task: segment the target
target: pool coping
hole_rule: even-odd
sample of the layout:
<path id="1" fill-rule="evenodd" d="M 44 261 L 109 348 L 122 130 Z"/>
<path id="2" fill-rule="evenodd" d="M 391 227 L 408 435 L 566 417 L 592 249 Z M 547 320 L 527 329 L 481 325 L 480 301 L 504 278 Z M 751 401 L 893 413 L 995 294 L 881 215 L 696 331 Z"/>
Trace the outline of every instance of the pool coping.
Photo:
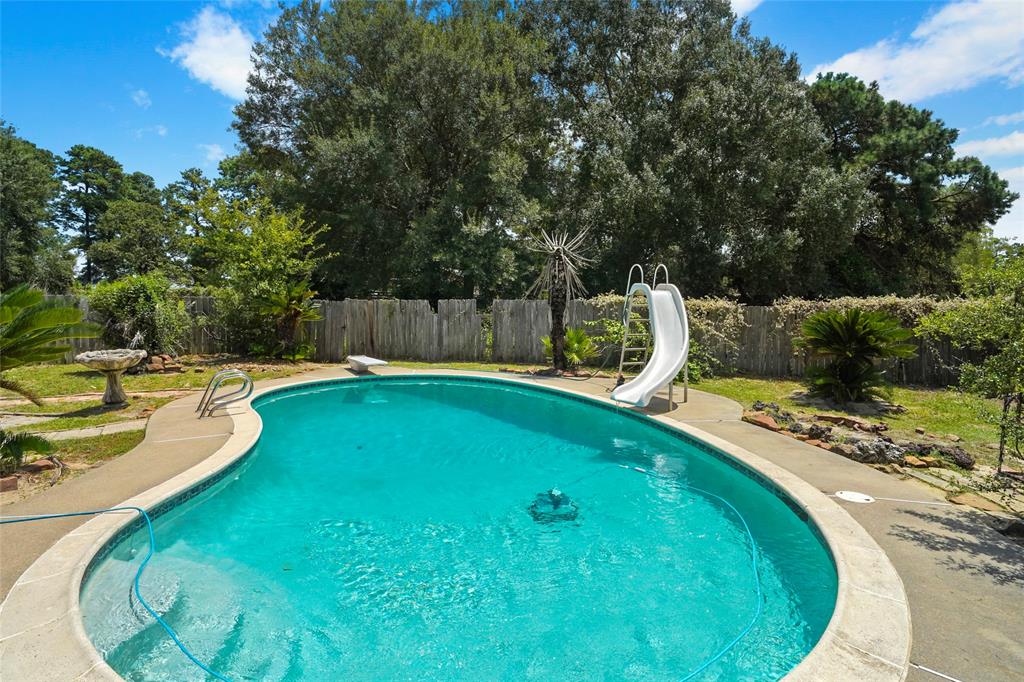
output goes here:
<path id="1" fill-rule="evenodd" d="M 617 405 L 605 397 L 592 395 L 567 386 L 541 385 L 531 378 L 507 377 L 485 372 L 403 370 L 378 377 L 469 377 L 514 384 L 575 396 L 585 401 L 650 420 L 712 448 L 784 494 L 804 512 L 833 557 L 838 580 L 835 608 L 827 627 L 811 652 L 782 679 L 793 682 L 840 678 L 887 681 L 904 680 L 909 670 L 911 627 L 909 606 L 903 583 L 884 551 L 847 512 L 817 489 L 790 472 L 741 447 L 668 416 L 648 414 Z M 85 631 L 79 604 L 80 589 L 89 569 L 120 534 L 129 532 L 139 517 L 133 512 L 99 515 L 61 538 L 21 575 L 0 608 L 0 677 L 14 679 L 122 680 L 94 648 Z M 251 405 L 265 395 L 306 386 L 365 380 L 355 377 L 320 379 L 299 378 L 256 390 L 247 400 L 227 408 L 235 427 L 226 442 L 213 454 L 191 468 L 119 505 L 155 510 L 173 502 L 172 507 L 211 484 L 243 459 L 257 442 L 262 428 L 261 418 Z"/>

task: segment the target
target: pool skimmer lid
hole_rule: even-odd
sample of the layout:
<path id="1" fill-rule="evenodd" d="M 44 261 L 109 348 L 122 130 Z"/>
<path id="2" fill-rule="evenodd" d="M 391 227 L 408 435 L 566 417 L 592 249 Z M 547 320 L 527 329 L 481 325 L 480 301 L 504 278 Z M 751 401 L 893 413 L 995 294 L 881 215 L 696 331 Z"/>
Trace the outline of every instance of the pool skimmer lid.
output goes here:
<path id="1" fill-rule="evenodd" d="M 840 490 L 835 493 L 835 497 L 848 502 L 862 504 L 866 504 L 874 502 L 875 498 L 860 492 L 844 490 Z"/>

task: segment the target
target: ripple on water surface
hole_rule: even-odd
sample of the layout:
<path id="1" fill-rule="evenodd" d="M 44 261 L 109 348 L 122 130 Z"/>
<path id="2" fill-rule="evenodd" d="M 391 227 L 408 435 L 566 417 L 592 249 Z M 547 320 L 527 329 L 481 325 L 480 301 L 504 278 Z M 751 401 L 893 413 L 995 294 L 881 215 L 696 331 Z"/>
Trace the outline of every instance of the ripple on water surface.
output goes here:
<path id="1" fill-rule="evenodd" d="M 411 379 L 359 382 L 272 396 L 257 403 L 265 428 L 254 453 L 224 481 L 155 521 L 158 551 L 142 580 L 143 593 L 201 659 L 234 680 L 605 680 L 678 680 L 710 658 L 746 626 L 755 608 L 755 586 L 746 531 L 728 507 L 688 485 L 725 497 L 744 515 L 756 540 L 765 612 L 748 635 L 708 671 L 707 679 L 767 680 L 780 678 L 813 647 L 830 618 L 837 588 L 834 567 L 819 541 L 782 501 L 754 481 L 677 437 L 611 411 L 537 390 L 486 382 Z M 99 563 L 83 591 L 82 604 L 88 634 L 115 670 L 131 680 L 204 679 L 130 595 L 131 579 L 145 550 L 145 535 L 135 534 Z M 553 488 L 570 501 L 576 512 L 561 517 L 531 513 L 531 505 Z M 624 469 L 621 463 L 656 470 L 657 478 Z"/>

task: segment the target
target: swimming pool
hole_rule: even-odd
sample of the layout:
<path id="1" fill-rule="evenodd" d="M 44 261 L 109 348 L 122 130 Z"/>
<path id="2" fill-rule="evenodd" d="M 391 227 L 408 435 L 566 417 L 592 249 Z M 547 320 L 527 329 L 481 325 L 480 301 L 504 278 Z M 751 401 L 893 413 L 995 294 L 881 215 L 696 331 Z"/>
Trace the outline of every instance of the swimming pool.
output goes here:
<path id="1" fill-rule="evenodd" d="M 707 661 L 748 625 L 757 605 L 750 544 L 742 521 L 718 496 L 729 501 L 748 523 L 756 544 L 764 607 L 752 630 L 706 672 L 709 679 L 777 679 L 813 648 L 831 616 L 836 594 L 836 569 L 815 532 L 781 497 L 707 448 L 647 419 L 554 392 L 501 381 L 417 376 L 305 385 L 264 396 L 254 403 L 264 422 L 258 445 L 225 478 L 156 519 L 157 554 L 142 581 L 142 592 L 201 658 L 233 679 L 681 679 Z M 115 670 L 128 679 L 203 679 L 130 596 L 128 587 L 147 544 L 143 530 L 119 541 L 93 566 L 80 597 L 89 637 Z"/>

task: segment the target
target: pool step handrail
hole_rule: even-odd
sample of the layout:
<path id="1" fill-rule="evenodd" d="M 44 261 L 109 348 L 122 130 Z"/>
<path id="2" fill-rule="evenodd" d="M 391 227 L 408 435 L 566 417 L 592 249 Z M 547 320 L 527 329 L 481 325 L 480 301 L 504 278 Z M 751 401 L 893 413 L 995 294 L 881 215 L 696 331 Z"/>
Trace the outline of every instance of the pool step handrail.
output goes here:
<path id="1" fill-rule="evenodd" d="M 254 383 L 251 377 L 242 370 L 234 368 L 227 368 L 219 371 L 211 378 L 195 411 L 198 412 L 198 418 L 209 416 L 217 409 L 247 398 L 251 395 L 254 389 Z M 236 390 L 216 397 L 217 390 L 225 381 L 237 378 L 242 379 L 242 385 Z"/>

